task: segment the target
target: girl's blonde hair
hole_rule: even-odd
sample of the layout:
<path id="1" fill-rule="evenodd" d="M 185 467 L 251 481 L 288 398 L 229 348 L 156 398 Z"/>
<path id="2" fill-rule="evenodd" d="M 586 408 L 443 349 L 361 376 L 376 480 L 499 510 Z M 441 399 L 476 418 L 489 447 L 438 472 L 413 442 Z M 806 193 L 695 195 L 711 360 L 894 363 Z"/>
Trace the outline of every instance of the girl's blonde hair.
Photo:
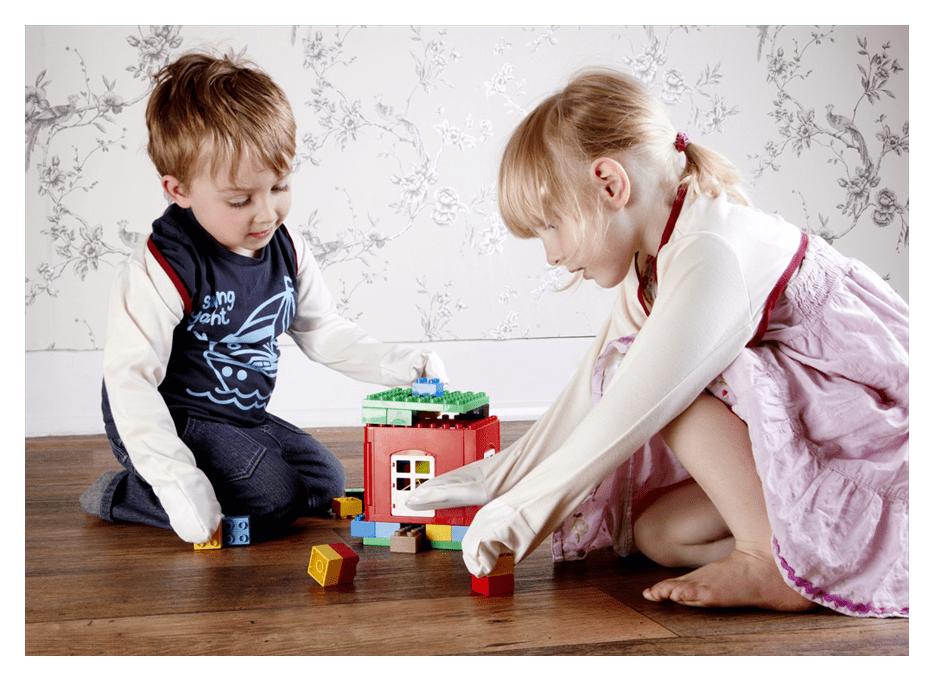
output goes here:
<path id="1" fill-rule="evenodd" d="M 608 70 L 584 72 L 571 81 L 566 88 L 539 104 L 518 127 L 507 144 L 500 169 L 499 182 L 499 201 L 501 214 L 509 230 L 521 238 L 535 237 L 535 229 L 559 218 L 577 230 L 579 247 L 583 242 L 583 227 L 600 216 L 597 185 L 589 180 L 590 166 L 594 160 L 620 152 L 659 173 L 660 178 L 673 188 L 686 183 L 690 192 L 717 197 L 722 191 L 739 203 L 748 204 L 735 167 L 722 156 L 695 143 L 689 144 L 682 155 L 674 146 L 678 134 L 662 102 L 631 76 Z M 633 186 L 633 199 L 638 200 L 639 187 Z"/>
<path id="2" fill-rule="evenodd" d="M 296 147 L 296 125 L 291 107 L 284 93 L 269 76 L 244 61 L 238 61 L 226 56 L 218 58 L 203 53 L 189 53 L 163 68 L 155 77 L 156 84 L 147 104 L 146 118 L 149 135 L 148 152 L 160 175 L 173 175 L 183 186 L 205 166 L 214 177 L 225 165 L 234 180 L 242 154 L 247 153 L 259 163 L 284 175 L 290 171 Z"/>

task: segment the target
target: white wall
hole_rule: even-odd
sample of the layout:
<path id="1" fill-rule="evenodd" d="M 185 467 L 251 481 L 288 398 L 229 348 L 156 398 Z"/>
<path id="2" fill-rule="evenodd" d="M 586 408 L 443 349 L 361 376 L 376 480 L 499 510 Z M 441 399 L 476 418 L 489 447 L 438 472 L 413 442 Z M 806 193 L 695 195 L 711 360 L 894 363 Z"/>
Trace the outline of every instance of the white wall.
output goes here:
<path id="1" fill-rule="evenodd" d="M 569 293 L 553 292 L 562 273 L 545 268 L 540 245 L 507 236 L 496 209 L 495 180 L 499 153 L 520 118 L 581 67 L 599 65 L 631 71 L 666 102 L 677 125 L 695 140 L 724 152 L 742 171 L 757 206 L 831 240 L 843 253 L 863 259 L 908 300 L 908 26 L 781 27 L 723 26 L 512 26 L 184 26 L 26 26 L 25 274 L 26 435 L 99 432 L 98 395 L 107 293 L 113 271 L 165 205 L 145 149 L 143 111 L 155 69 L 185 51 L 203 47 L 244 53 L 283 85 L 296 113 L 299 143 L 289 227 L 313 248 L 341 311 L 380 339 L 437 345 L 458 388 L 487 391 L 500 417 L 532 418 L 556 395 L 605 315 L 612 293 L 586 286 Z M 354 424 L 366 388 L 302 361 L 293 345 L 285 345 L 274 409 L 304 426 Z M 834 125 L 832 114 L 853 119 L 851 132 Z M 866 142 L 861 156 L 856 135 Z"/>
<path id="2" fill-rule="evenodd" d="M 450 388 L 487 392 L 491 400 L 491 411 L 504 420 L 533 420 L 539 417 L 570 378 L 592 340 L 587 338 L 565 339 L 522 340 L 503 342 L 475 341 L 449 341 L 432 345 L 449 367 Z M 103 433 L 100 413 L 101 351 L 26 352 L 26 437 Z M 270 408 L 272 412 L 301 427 L 353 426 L 361 424 L 361 403 L 365 396 L 385 388 L 355 381 L 307 360 L 298 348 L 291 344 L 283 347 L 278 384 Z"/>

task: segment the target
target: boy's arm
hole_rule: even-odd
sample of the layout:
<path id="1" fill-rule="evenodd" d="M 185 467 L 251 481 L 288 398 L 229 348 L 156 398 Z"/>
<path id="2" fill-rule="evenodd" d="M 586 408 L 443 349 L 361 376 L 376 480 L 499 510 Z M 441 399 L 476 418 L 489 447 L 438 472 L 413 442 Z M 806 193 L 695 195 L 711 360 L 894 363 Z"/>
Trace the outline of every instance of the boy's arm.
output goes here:
<path id="1" fill-rule="evenodd" d="M 293 237 L 298 265 L 297 300 L 297 314 L 288 332 L 309 358 L 360 381 L 389 386 L 404 386 L 421 377 L 438 378 L 447 384 L 448 380 L 442 361 L 434 352 L 401 345 L 382 343 L 368 334 L 356 324 L 341 317 L 316 262 L 299 234 Z"/>
<path id="2" fill-rule="evenodd" d="M 104 376 L 114 420 L 134 467 L 152 487 L 168 515 L 173 529 L 185 541 L 195 543 L 207 542 L 222 519 L 222 513 L 210 481 L 197 466 L 192 453 L 177 435 L 173 419 L 157 388 L 164 378 L 171 350 L 174 329 L 184 315 L 182 302 L 171 281 L 144 245 L 118 269 L 110 298 L 107 337 L 104 355 Z"/>

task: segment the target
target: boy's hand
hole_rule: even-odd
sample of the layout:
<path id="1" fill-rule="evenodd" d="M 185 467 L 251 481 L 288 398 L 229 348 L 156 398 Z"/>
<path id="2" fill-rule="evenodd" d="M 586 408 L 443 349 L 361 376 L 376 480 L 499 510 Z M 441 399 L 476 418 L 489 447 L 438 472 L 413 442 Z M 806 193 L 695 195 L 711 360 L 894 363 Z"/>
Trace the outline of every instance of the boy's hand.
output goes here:
<path id="1" fill-rule="evenodd" d="M 184 542 L 196 544 L 205 543 L 209 541 L 223 517 L 220 505 L 216 498 L 213 488 L 204 473 L 184 481 L 184 487 L 179 483 L 163 485 L 155 490 L 168 516 L 172 528 Z"/>

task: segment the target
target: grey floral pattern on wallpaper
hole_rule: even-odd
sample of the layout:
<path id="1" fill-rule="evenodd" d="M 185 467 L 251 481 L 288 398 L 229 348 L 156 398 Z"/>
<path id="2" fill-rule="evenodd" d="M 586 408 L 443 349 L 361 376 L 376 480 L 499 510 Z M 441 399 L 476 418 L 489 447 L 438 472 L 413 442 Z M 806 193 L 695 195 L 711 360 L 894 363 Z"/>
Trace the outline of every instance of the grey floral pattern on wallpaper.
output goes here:
<path id="1" fill-rule="evenodd" d="M 207 48 L 244 55 L 269 72 L 289 94 L 300 127 L 289 226 L 312 248 L 342 313 L 386 340 L 510 339 L 593 335 L 613 294 L 586 285 L 558 293 L 567 273 L 545 265 L 540 245 L 511 238 L 498 214 L 495 185 L 498 157 L 510 132 L 526 113 L 582 66 L 613 66 L 634 73 L 668 105 L 677 124 L 694 139 L 726 153 L 747 176 L 755 203 L 869 263 L 908 297 L 908 27 L 494 27 L 230 27 L 28 27 L 26 73 L 26 350 L 100 348 L 103 343 L 107 293 L 113 268 L 148 234 L 148 226 L 165 206 L 145 150 L 143 111 L 155 71 L 186 50 Z"/>

